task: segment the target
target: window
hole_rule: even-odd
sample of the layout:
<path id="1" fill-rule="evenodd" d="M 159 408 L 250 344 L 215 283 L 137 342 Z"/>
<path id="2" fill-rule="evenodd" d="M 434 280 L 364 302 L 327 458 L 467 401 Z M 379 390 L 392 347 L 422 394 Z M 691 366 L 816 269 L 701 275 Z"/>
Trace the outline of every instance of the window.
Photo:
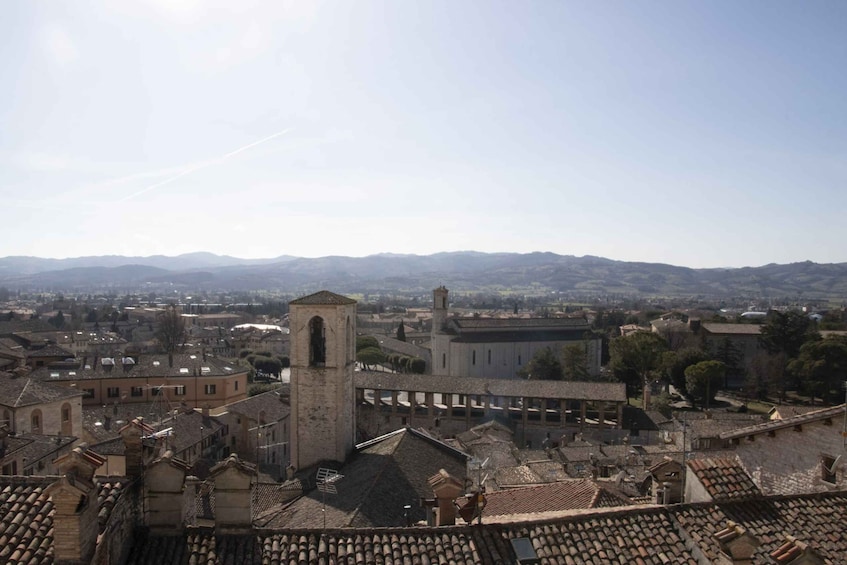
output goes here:
<path id="1" fill-rule="evenodd" d="M 93 398 L 95 395 L 95 390 L 90 388 L 86 388 L 88 389 L 83 389 L 84 397 L 85 398 Z"/>
<path id="2" fill-rule="evenodd" d="M 310 320 L 309 324 L 310 346 L 309 350 L 310 354 L 309 358 L 311 366 L 324 366 L 326 359 L 326 345 L 325 330 L 322 318 L 316 316 Z"/>
<path id="3" fill-rule="evenodd" d="M 835 485 L 837 481 L 836 471 L 837 460 L 831 456 L 827 455 L 823 455 L 821 461 L 821 477 L 822 481 Z"/>
<path id="4" fill-rule="evenodd" d="M 186 393 L 186 387 L 182 385 L 178 385 L 180 386 L 175 386 L 174 391 L 175 391 L 175 395 L 180 396 L 185 395 Z"/>
<path id="5" fill-rule="evenodd" d="M 131 396 L 134 397 L 139 397 L 143 396 L 143 388 L 139 386 L 135 386 L 131 387 Z"/>
<path id="6" fill-rule="evenodd" d="M 234 383 L 234 390 L 237 391 L 238 391 L 239 387 L 239 382 L 236 380 Z"/>
<path id="7" fill-rule="evenodd" d="M 71 410 L 67 407 L 63 407 L 62 410 L 62 422 L 68 422 L 70 419 Z"/>
<path id="8" fill-rule="evenodd" d="M 31 413 L 31 433 L 41 433 L 41 412 L 38 408 Z"/>
<path id="9" fill-rule="evenodd" d="M 446 368 L 446 353 L 442 353 L 442 368 Z"/>
<path id="10" fill-rule="evenodd" d="M 116 398 L 120 396 L 120 392 L 119 387 L 108 387 L 107 390 L 107 397 L 110 398 Z"/>
<path id="11" fill-rule="evenodd" d="M 491 351 L 489 348 L 487 358 L 488 365 L 489 364 L 490 366 L 491 362 Z"/>
<path id="12" fill-rule="evenodd" d="M 518 366 L 521 366 L 522 362 L 522 360 L 521 355 L 518 355 Z"/>
<path id="13" fill-rule="evenodd" d="M 472 365 L 475 365 L 476 361 L 476 353 L 474 350 L 472 353 Z"/>
<path id="14" fill-rule="evenodd" d="M 208 384 L 204 386 L 204 391 L 206 395 L 211 395 L 216 394 L 216 385 L 214 384 Z"/>

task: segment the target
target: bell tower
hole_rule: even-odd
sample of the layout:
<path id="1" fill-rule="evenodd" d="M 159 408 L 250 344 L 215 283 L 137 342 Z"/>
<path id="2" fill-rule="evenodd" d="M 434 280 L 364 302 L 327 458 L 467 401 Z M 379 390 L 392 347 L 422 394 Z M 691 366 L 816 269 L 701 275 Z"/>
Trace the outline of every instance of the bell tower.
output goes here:
<path id="1" fill-rule="evenodd" d="M 304 469 L 326 460 L 343 462 L 353 449 L 355 432 L 353 371 L 355 366 L 356 301 L 328 291 L 321 291 L 290 302 L 289 320 L 291 351 L 291 464 L 298 469 Z"/>
<path id="2" fill-rule="evenodd" d="M 433 290 L 432 331 L 431 329 L 432 373 L 436 375 L 450 375 L 450 355 L 449 350 L 450 336 L 444 332 L 444 327 L 447 321 L 449 312 L 448 308 L 449 304 L 449 290 L 443 285 Z"/>

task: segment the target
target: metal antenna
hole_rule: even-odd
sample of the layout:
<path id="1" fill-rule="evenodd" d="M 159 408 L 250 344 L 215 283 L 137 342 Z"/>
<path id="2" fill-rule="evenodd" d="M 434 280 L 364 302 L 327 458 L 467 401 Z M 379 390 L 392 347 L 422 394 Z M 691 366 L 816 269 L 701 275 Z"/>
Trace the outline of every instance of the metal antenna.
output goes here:
<path id="1" fill-rule="evenodd" d="M 319 468 L 316 477 L 317 488 L 322 494 L 323 529 L 326 530 L 326 504 L 325 502 L 326 494 L 337 495 L 337 490 L 336 483 L 341 480 L 344 476 L 332 469 L 326 468 Z"/>

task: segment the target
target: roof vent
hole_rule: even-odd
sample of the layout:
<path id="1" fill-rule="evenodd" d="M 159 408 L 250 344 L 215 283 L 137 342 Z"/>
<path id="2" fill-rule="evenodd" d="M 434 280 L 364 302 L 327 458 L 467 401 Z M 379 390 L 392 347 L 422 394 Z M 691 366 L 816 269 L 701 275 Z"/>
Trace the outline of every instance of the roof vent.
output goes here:
<path id="1" fill-rule="evenodd" d="M 57 378 L 59 377 L 59 373 L 57 372 L 51 372 L 50 375 L 51 378 Z"/>
<path id="2" fill-rule="evenodd" d="M 160 361 L 156 360 L 154 360 L 152 364 L 156 367 L 160 366 Z"/>
<path id="3" fill-rule="evenodd" d="M 133 365 L 135 364 L 135 360 L 131 357 L 123 357 L 122 360 L 122 364 L 125 365 Z"/>
<path id="4" fill-rule="evenodd" d="M 114 366 L 115 362 L 114 358 L 103 358 L 100 363 L 104 366 Z"/>
<path id="5" fill-rule="evenodd" d="M 189 374 L 189 369 L 184 367 L 179 369 L 180 374 Z"/>
<path id="6" fill-rule="evenodd" d="M 211 368 L 207 366 L 203 366 L 202 368 L 201 366 L 201 373 L 204 374 L 208 374 L 211 372 Z"/>

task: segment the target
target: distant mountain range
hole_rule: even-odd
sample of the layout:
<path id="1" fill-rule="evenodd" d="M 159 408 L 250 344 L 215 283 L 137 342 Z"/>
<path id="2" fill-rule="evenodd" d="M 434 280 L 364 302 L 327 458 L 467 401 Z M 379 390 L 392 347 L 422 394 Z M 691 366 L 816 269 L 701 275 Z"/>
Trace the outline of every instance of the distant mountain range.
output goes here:
<path id="1" fill-rule="evenodd" d="M 17 256 L 0 258 L 0 285 L 10 288 L 76 291 L 109 288 L 127 290 L 166 285 L 195 290 L 248 290 L 273 289 L 294 293 L 325 288 L 348 293 L 405 292 L 426 292 L 441 284 L 458 291 L 478 290 L 523 292 L 534 289 L 586 295 L 617 294 L 640 295 L 722 297 L 736 296 L 769 297 L 842 298 L 847 295 L 847 263 L 821 264 L 809 262 L 741 268 L 697 269 L 654 263 L 626 262 L 591 256 L 578 257 L 539 252 L 524 254 L 463 251 L 425 255 L 378 254 L 360 258 L 337 256 L 317 258 L 299 258 L 291 256 L 251 260 L 205 253 L 146 257 L 96 256 L 67 259 L 50 259 Z"/>

